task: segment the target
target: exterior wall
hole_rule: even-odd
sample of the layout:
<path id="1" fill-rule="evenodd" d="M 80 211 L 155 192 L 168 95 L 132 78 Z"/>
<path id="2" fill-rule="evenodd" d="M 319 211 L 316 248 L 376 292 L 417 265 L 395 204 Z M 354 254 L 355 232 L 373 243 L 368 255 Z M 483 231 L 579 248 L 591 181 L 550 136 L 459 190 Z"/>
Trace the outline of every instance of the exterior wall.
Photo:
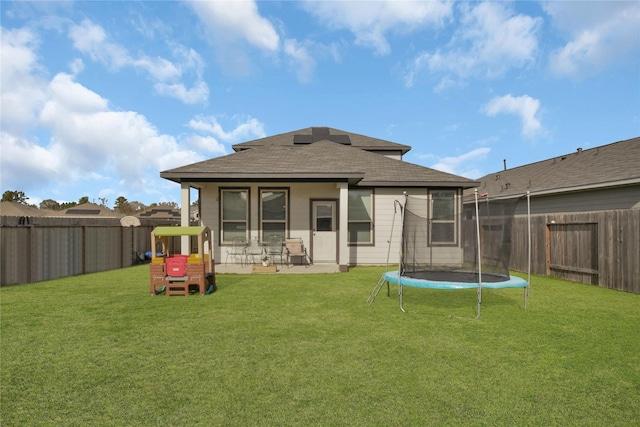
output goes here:
<path id="1" fill-rule="evenodd" d="M 399 261 L 400 244 L 402 231 L 401 214 L 400 209 L 396 213 L 395 203 L 396 199 L 404 206 L 404 192 L 416 196 L 422 195 L 426 196 L 426 189 L 384 188 L 375 188 L 374 193 L 374 245 L 355 245 L 349 246 L 349 259 L 350 265 L 385 265 L 388 259 L 390 265 L 397 265 Z"/>
<path id="2" fill-rule="evenodd" d="M 400 209 L 396 213 L 395 200 L 399 201 L 404 206 L 404 191 L 410 196 L 428 198 L 428 188 L 376 188 L 374 198 L 374 245 L 349 246 L 350 260 L 350 265 L 386 265 L 387 263 L 395 268 L 400 260 L 400 246 L 402 230 L 402 221 Z M 445 265 L 458 265 L 462 263 L 462 249 L 458 246 L 441 246 L 434 250 L 431 260 L 436 264 Z"/>
<path id="3" fill-rule="evenodd" d="M 220 246 L 219 225 L 219 188 L 250 188 L 250 238 L 259 238 L 259 188 L 276 187 L 289 189 L 290 200 L 289 221 L 289 237 L 301 238 L 312 256 L 312 237 L 309 228 L 311 218 L 310 201 L 317 199 L 330 199 L 340 201 L 340 185 L 335 183 L 277 183 L 273 185 L 262 183 L 249 182 L 220 185 L 215 183 L 205 184 L 201 190 L 201 216 L 202 224 L 210 227 L 214 235 L 214 257 L 217 263 L 225 263 L 228 246 Z M 400 209 L 396 210 L 396 199 L 404 205 L 404 192 L 412 196 L 427 198 L 427 188 L 375 188 L 374 193 L 374 243 L 366 245 L 348 245 L 346 261 L 348 265 L 386 265 L 397 266 L 399 259 L 400 245 L 402 229 Z M 439 247 L 433 261 L 439 264 L 456 264 L 461 262 L 461 249 L 457 247 Z M 340 256 L 342 248 L 338 248 L 337 256 L 343 263 L 344 257 Z M 346 236 L 347 230 L 339 229 L 340 236 Z M 339 224 L 341 218 L 337 218 Z"/>
<path id="4" fill-rule="evenodd" d="M 220 185 L 216 183 L 205 184 L 201 190 L 201 218 L 202 224 L 210 227 L 214 236 L 214 256 L 217 263 L 224 263 L 227 254 L 226 246 L 220 246 L 219 209 L 219 188 L 250 188 L 250 238 L 259 238 L 259 188 L 289 188 L 289 238 L 301 238 L 309 252 L 311 243 L 311 232 L 309 228 L 311 215 L 310 206 L 310 199 L 331 199 L 338 200 L 340 195 L 339 187 L 334 183 L 265 183 L 247 182 L 245 183 L 227 183 Z"/>
<path id="5" fill-rule="evenodd" d="M 531 195 L 531 212 L 537 214 L 568 213 L 599 211 L 633 209 L 640 209 L 640 185 L 630 185 L 627 186 L 567 193 L 544 195 L 539 196 L 535 195 Z M 518 204 L 516 211 L 516 215 L 526 215 L 526 198 L 523 198 Z"/>

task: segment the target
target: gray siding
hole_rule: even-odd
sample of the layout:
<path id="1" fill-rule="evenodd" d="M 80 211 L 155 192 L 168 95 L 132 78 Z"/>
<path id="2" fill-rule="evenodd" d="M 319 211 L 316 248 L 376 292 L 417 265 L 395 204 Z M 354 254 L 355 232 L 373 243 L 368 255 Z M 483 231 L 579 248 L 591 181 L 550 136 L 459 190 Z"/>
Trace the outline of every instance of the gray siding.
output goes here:
<path id="1" fill-rule="evenodd" d="M 594 190 L 588 190 L 577 192 L 543 195 L 538 196 L 534 194 L 531 197 L 531 210 L 533 214 L 570 213 L 611 210 L 640 209 L 640 185 L 630 185 L 628 186 Z M 516 210 L 516 214 L 521 215 L 525 215 L 527 211 L 526 198 L 522 198 Z"/>

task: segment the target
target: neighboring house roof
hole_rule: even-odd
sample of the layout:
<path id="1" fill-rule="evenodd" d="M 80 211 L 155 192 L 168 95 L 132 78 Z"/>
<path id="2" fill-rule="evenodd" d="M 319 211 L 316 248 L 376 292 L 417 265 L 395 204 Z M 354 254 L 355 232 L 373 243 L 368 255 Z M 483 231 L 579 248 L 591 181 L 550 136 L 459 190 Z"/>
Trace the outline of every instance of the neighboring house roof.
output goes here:
<path id="1" fill-rule="evenodd" d="M 311 143 L 282 145 L 269 144 L 162 172 L 161 177 L 178 182 L 218 182 L 251 181 L 334 182 L 339 181 L 361 186 L 396 187 L 452 186 L 470 188 L 479 184 L 472 180 L 355 148 L 350 145 L 324 140 Z"/>
<path id="2" fill-rule="evenodd" d="M 575 152 L 519 167 L 494 172 L 479 179 L 481 183 L 478 192 L 492 196 L 505 197 L 525 194 L 529 190 L 531 195 L 538 195 L 587 190 L 634 184 L 640 184 L 640 137 L 635 138 L 585 150 L 578 148 Z"/>
<path id="3" fill-rule="evenodd" d="M 361 149 L 371 151 L 389 151 L 400 152 L 404 154 L 410 150 L 410 146 L 400 144 L 380 139 L 327 127 L 311 127 L 302 129 L 263 138 L 234 145 L 233 150 L 238 151 L 253 148 L 267 146 L 293 146 L 311 143 L 326 140 Z"/>
<path id="4" fill-rule="evenodd" d="M 180 220 L 181 216 L 180 210 L 174 208 L 170 206 L 160 206 L 156 207 L 150 208 L 135 214 L 138 218 L 159 219 L 163 219 Z"/>
<path id="5" fill-rule="evenodd" d="M 15 202 L 3 201 L 0 204 L 0 215 L 5 216 L 30 216 L 35 217 L 56 215 L 57 212 L 52 210 L 46 209 L 41 209 Z"/>
<path id="6" fill-rule="evenodd" d="M 55 216 L 74 217 L 100 217 L 119 218 L 125 215 L 117 213 L 103 206 L 88 202 L 68 208 L 58 212 Z"/>

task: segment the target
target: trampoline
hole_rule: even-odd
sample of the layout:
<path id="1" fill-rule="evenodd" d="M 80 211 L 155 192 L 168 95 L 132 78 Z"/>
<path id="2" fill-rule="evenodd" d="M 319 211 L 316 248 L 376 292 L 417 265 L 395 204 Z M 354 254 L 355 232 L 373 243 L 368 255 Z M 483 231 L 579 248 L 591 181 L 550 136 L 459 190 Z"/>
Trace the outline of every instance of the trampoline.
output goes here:
<path id="1" fill-rule="evenodd" d="M 421 288 L 446 290 L 469 289 L 475 289 L 479 287 L 494 289 L 511 288 L 525 288 L 529 285 L 527 281 L 519 277 L 514 276 L 506 277 L 494 275 L 483 275 L 481 284 L 477 281 L 468 281 L 467 278 L 472 277 L 477 277 L 476 273 L 464 271 L 456 273 L 451 276 L 447 275 L 448 279 L 434 280 L 429 273 L 425 278 L 421 278 L 419 273 L 416 277 L 404 276 L 400 276 L 399 270 L 384 272 L 382 278 L 387 282 L 399 285 Z"/>
<path id="2" fill-rule="evenodd" d="M 398 286 L 400 310 L 406 312 L 403 303 L 403 286 L 419 288 L 444 290 L 477 289 L 477 319 L 480 315 L 480 305 L 482 301 L 482 289 L 524 288 L 524 308 L 526 309 L 530 280 L 526 280 L 509 274 L 509 261 L 511 245 L 511 224 L 518 199 L 498 200 L 492 201 L 485 195 L 480 204 L 477 190 L 474 194 L 474 203 L 460 204 L 452 211 L 459 211 L 458 215 L 451 215 L 452 209 L 444 209 L 425 197 L 411 197 L 405 194 L 404 204 L 396 202 L 396 207 L 400 206 L 402 221 L 399 270 L 384 272 L 368 298 L 368 305 L 372 304 L 383 285 L 387 284 L 387 292 L 390 297 L 389 283 Z M 440 233 L 440 237 L 447 235 L 433 224 L 449 224 L 456 234 L 448 245 L 439 244 L 441 239 L 434 237 L 434 233 Z M 527 192 L 527 214 L 529 218 L 529 196 Z M 389 240 L 391 246 L 392 236 Z"/>

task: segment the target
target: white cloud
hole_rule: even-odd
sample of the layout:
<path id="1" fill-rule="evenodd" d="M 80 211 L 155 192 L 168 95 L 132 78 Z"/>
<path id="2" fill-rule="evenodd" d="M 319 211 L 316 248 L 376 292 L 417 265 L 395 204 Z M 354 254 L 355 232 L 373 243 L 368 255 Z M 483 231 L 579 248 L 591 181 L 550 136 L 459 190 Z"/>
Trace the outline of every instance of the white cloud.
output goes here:
<path id="1" fill-rule="evenodd" d="M 203 157 L 193 151 L 185 151 L 172 136 L 158 134 L 157 130 L 140 114 L 130 111 L 110 111 L 105 100 L 73 80 L 71 76 L 64 74 L 58 74 L 51 83 L 51 96 L 42 110 L 40 118 L 43 125 L 50 130 L 52 135 L 50 149 L 53 156 L 64 160 L 65 168 L 58 172 L 62 175 L 72 172 L 72 178 L 76 178 L 90 171 L 104 169 L 112 165 L 118 175 L 133 185 L 141 181 L 145 174 L 153 173 L 164 166 L 158 159 L 158 153 L 170 154 L 174 165 L 180 160 L 196 161 Z M 70 103 L 69 99 L 69 93 L 74 94 Z"/>
<path id="2" fill-rule="evenodd" d="M 206 25 L 208 30 L 217 36 L 223 37 L 228 41 L 241 39 L 253 46 L 270 51 L 276 51 L 279 47 L 279 37 L 272 24 L 266 19 L 260 15 L 255 1 L 189 1 L 195 12 Z"/>
<path id="3" fill-rule="evenodd" d="M 108 102 L 98 94 L 75 82 L 73 76 L 64 73 L 60 73 L 53 78 L 49 85 L 49 89 L 51 98 L 56 100 L 55 104 L 59 105 L 67 110 L 83 114 L 103 111 L 107 110 Z M 47 115 L 47 109 L 51 104 L 50 100 L 44 107 L 41 113 L 41 117 Z"/>
<path id="4" fill-rule="evenodd" d="M 84 63 L 81 59 L 77 58 L 72 60 L 69 64 L 69 68 L 73 75 L 77 75 L 83 71 L 85 66 L 84 67 Z"/>
<path id="5" fill-rule="evenodd" d="M 299 82 L 306 83 L 310 81 L 316 66 L 316 63 L 309 52 L 308 48 L 294 39 L 286 39 L 284 45 L 284 51 L 291 59 L 291 64 L 296 73 Z"/>
<path id="6" fill-rule="evenodd" d="M 491 150 L 489 147 L 481 147 L 458 156 L 439 158 L 437 162 L 429 166 L 430 167 L 437 170 L 465 177 L 474 178 L 481 176 L 481 171 L 474 165 L 478 162 L 486 159 Z M 430 158 L 434 155 L 429 155 L 427 156 L 423 156 L 423 158 Z"/>
<path id="7" fill-rule="evenodd" d="M 266 53 L 277 53 L 280 47 L 280 38 L 271 22 L 260 15 L 257 5 L 255 1 L 208 1 L 190 0 L 187 1 L 205 27 L 209 41 L 214 48 L 219 66 L 238 74 L 248 74 L 251 68 L 252 61 L 247 50 L 247 46 L 256 48 Z"/>
<path id="8" fill-rule="evenodd" d="M 104 65 L 112 72 L 116 72 L 125 67 L 131 67 L 146 74 L 155 82 L 154 87 L 158 94 L 175 98 L 187 104 L 193 104 L 204 103 L 208 100 L 209 90 L 208 86 L 202 79 L 204 64 L 200 56 L 192 49 L 188 49 L 179 45 L 172 46 L 172 55 L 177 58 L 177 63 L 161 57 L 153 57 L 143 54 L 133 57 L 125 47 L 109 40 L 104 28 L 85 18 L 80 25 L 73 25 L 69 31 L 69 36 L 73 41 L 74 47 L 81 52 L 88 55 L 91 59 Z M 195 74 L 193 87 L 189 89 L 181 80 L 189 71 Z"/>
<path id="9" fill-rule="evenodd" d="M 25 190 L 42 187 L 43 182 L 63 185 L 83 181 L 109 181 L 115 176 L 124 188 L 148 192 L 159 186 L 158 171 L 202 160 L 203 156 L 193 149 L 186 149 L 173 136 L 159 134 L 156 128 L 141 115 L 131 111 L 110 111 L 108 101 L 75 81 L 71 75 L 59 72 L 38 96 L 45 101 L 36 118 L 32 118 L 28 128 L 37 129 L 37 137 L 3 128 L 1 135 L 2 156 L 1 179 L 4 187 Z M 29 84 L 29 80 L 13 82 L 18 91 L 21 85 Z M 42 139 L 45 134 L 51 135 L 48 140 Z"/>
<path id="10" fill-rule="evenodd" d="M 107 40 L 107 35 L 103 28 L 89 20 L 85 18 L 80 25 L 73 25 L 70 29 L 68 35 L 72 39 L 74 47 L 81 52 L 85 53 L 93 60 L 99 62 L 108 67 L 115 72 L 133 61 L 129 56 L 127 49 Z"/>
<path id="11" fill-rule="evenodd" d="M 157 93 L 178 99 L 186 104 L 196 104 L 201 103 L 207 100 L 209 96 L 209 86 L 203 81 L 199 81 L 191 88 L 187 88 L 181 83 L 168 84 L 164 83 L 157 83 L 153 86 Z"/>
<path id="12" fill-rule="evenodd" d="M 500 114 L 512 114 L 517 116 L 521 119 L 522 125 L 521 133 L 525 136 L 532 137 L 543 129 L 537 116 L 540 108 L 540 101 L 527 95 L 515 97 L 510 94 L 501 97 L 496 97 L 489 101 L 486 105 L 482 107 L 481 112 L 491 117 Z"/>
<path id="13" fill-rule="evenodd" d="M 556 50 L 550 54 L 549 62 L 550 68 L 554 74 L 561 76 L 579 77 L 596 73 L 620 59 L 630 55 L 636 55 L 640 47 L 640 38 L 637 31 L 640 26 L 640 4 L 636 2 L 548 2 L 544 3 L 544 9 L 552 17 L 553 23 L 561 32 L 569 35 L 570 39 L 563 47 Z"/>
<path id="14" fill-rule="evenodd" d="M 496 2 L 486 2 L 471 6 L 465 3 L 460 6 L 460 26 L 446 47 L 421 53 L 409 65 L 405 75 L 405 83 L 409 88 L 414 82 L 417 74 L 426 69 L 432 73 L 450 74 L 464 79 L 475 76 L 493 78 L 501 76 L 511 68 L 524 66 L 535 61 L 535 56 L 538 47 L 537 34 L 541 25 L 541 19 L 521 14 L 515 15 L 507 4 Z M 450 77 L 445 77 L 439 85 L 437 91 L 452 85 Z"/>
<path id="15" fill-rule="evenodd" d="M 216 142 L 219 140 L 229 144 L 233 144 L 238 142 L 265 137 L 264 125 L 261 122 L 254 118 L 243 119 L 237 116 L 234 118 L 237 124 L 233 130 L 229 131 L 225 131 L 215 116 L 198 116 L 190 121 L 188 125 L 193 130 L 206 133 L 211 134 Z"/>
<path id="16" fill-rule="evenodd" d="M 39 64 L 35 51 L 39 44 L 39 39 L 32 31 L 25 29 L 6 30 L 1 27 L 0 48 L 0 106 L 2 113 L 0 117 L 0 125 L 3 131 L 22 133 L 32 124 L 35 119 L 37 112 L 45 98 L 46 80 L 39 74 L 44 74 Z"/>
<path id="17" fill-rule="evenodd" d="M 373 49 L 377 54 L 382 55 L 388 54 L 391 50 L 387 37 L 388 32 L 408 33 L 427 25 L 441 26 L 446 19 L 452 14 L 451 2 L 447 1 L 369 1 L 365 2 L 357 1 L 305 1 L 303 6 L 309 13 L 316 16 L 330 28 L 336 30 L 346 29 L 354 34 L 356 44 Z"/>
<path id="18" fill-rule="evenodd" d="M 190 135 L 186 141 L 188 145 L 193 147 L 200 151 L 218 155 L 228 154 L 224 144 L 219 142 L 216 138 L 208 136 Z"/>

